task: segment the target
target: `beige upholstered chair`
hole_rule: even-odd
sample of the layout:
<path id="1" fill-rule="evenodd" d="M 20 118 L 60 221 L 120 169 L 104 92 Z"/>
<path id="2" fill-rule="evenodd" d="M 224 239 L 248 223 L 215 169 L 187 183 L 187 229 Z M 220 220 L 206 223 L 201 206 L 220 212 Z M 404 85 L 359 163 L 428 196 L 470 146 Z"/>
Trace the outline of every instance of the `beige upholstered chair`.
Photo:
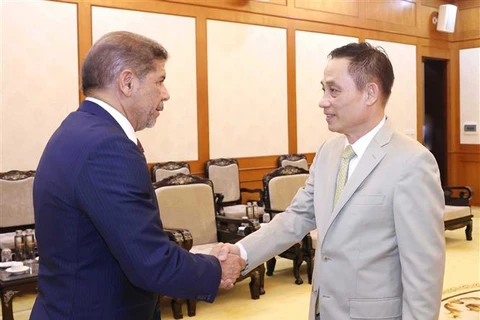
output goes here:
<path id="1" fill-rule="evenodd" d="M 278 167 L 284 167 L 288 165 L 301 168 L 307 170 L 308 170 L 308 164 L 306 156 L 303 154 L 285 154 L 278 157 L 277 163 Z"/>
<path id="2" fill-rule="evenodd" d="M 227 158 L 222 158 L 218 159 L 212 159 L 206 162 L 205 169 L 206 175 L 213 183 L 215 194 L 221 194 L 221 201 L 216 210 L 222 215 L 229 218 L 241 218 L 247 216 L 246 209 L 246 205 L 241 203 L 241 193 L 252 193 L 257 195 L 249 200 L 257 201 L 258 207 L 255 215 L 257 218 L 263 215 L 264 211 L 263 203 L 263 190 L 257 189 L 240 188 L 239 166 L 237 159 Z"/>
<path id="3" fill-rule="evenodd" d="M 0 174 L 0 210 L 1 214 L 0 221 L 0 248 L 9 248 L 13 249 L 14 245 L 14 236 L 13 232 L 17 229 L 34 229 L 33 192 L 33 184 L 35 171 L 20 171 L 14 170 Z"/>
<path id="4" fill-rule="evenodd" d="M 155 191 L 164 228 L 179 229 L 187 229 L 190 233 L 194 243 L 189 252 L 207 254 L 220 242 L 235 242 L 245 235 L 256 230 L 259 226 L 248 220 L 232 219 L 216 216 L 213 186 L 210 180 L 191 175 L 179 173 L 154 184 Z M 250 287 L 252 299 L 258 299 L 260 295 L 264 293 L 264 278 L 265 268 L 263 265 L 249 272 L 247 277 L 251 278 Z M 187 301 L 189 317 L 195 315 L 195 301 Z M 174 316 L 177 320 L 182 315 L 181 304 L 174 306 Z"/>
<path id="5" fill-rule="evenodd" d="M 272 172 L 263 177 L 264 192 L 265 198 L 265 211 L 270 213 L 273 219 L 276 213 L 284 212 L 291 203 L 298 190 L 304 186 L 309 174 L 307 170 L 292 166 L 288 166 L 278 168 Z M 314 256 L 313 239 L 310 233 L 300 243 L 296 244 L 281 254 L 279 256 L 293 260 L 293 270 L 296 284 L 304 283 L 299 274 L 299 268 L 304 260 L 307 264 L 307 268 L 308 282 L 311 283 L 312 277 Z M 267 276 L 273 275 L 276 259 L 272 257 L 267 263 Z"/>
<path id="6" fill-rule="evenodd" d="M 471 188 L 467 186 L 444 186 L 445 204 L 444 222 L 446 230 L 452 230 L 465 227 L 466 240 L 471 241 L 472 239 L 472 228 L 473 224 L 470 201 L 473 195 L 473 192 Z"/>
<path id="7" fill-rule="evenodd" d="M 164 163 L 157 163 L 152 166 L 152 181 L 157 182 L 161 180 L 179 173 L 190 174 L 190 168 L 189 164 L 185 162 L 180 162 L 171 161 Z"/>

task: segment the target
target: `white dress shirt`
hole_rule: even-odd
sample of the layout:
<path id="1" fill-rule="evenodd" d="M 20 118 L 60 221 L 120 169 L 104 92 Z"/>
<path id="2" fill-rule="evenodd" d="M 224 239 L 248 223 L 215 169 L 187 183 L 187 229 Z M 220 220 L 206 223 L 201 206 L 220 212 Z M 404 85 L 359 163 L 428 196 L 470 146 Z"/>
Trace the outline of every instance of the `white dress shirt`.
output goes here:
<path id="1" fill-rule="evenodd" d="M 116 121 L 121 127 L 129 139 L 137 145 L 137 138 L 133 127 L 126 117 L 114 108 L 108 104 L 103 101 L 100 100 L 92 97 L 88 97 L 84 100 L 87 100 L 97 104 L 110 114 Z"/>

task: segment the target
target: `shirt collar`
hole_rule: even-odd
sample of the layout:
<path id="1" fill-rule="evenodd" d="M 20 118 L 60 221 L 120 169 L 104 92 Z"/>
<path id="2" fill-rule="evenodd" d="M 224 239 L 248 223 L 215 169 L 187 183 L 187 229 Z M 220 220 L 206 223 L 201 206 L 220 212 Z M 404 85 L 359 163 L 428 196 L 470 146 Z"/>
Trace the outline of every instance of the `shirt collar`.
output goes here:
<path id="1" fill-rule="evenodd" d="M 386 117 L 384 116 L 377 126 L 376 126 L 366 134 L 360 138 L 354 143 L 351 145 L 355 153 L 357 158 L 360 159 L 363 155 L 364 154 L 366 149 L 374 137 L 383 126 L 386 120 Z M 347 139 L 345 139 L 345 147 L 349 144 Z"/>
<path id="2" fill-rule="evenodd" d="M 126 117 L 114 108 L 105 102 L 95 98 L 91 97 L 88 97 L 84 100 L 87 100 L 97 104 L 110 114 L 117 122 L 121 127 L 129 139 L 136 144 L 137 144 L 137 138 L 133 127 Z"/>

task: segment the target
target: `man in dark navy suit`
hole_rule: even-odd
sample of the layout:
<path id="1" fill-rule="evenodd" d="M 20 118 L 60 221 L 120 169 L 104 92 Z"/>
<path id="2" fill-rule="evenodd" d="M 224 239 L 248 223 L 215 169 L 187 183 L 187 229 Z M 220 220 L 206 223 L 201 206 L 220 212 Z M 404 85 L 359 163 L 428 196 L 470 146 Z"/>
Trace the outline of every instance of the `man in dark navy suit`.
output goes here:
<path id="1" fill-rule="evenodd" d="M 191 254 L 169 240 L 163 229 L 145 158 L 137 143 L 135 132 L 153 126 L 169 95 L 165 86 L 167 51 L 155 41 L 129 32 L 114 32 L 105 35 L 95 43 L 87 55 L 82 68 L 82 85 L 86 100 L 62 122 L 47 144 L 37 170 L 34 186 L 34 200 L 36 233 L 40 258 L 40 269 L 38 279 L 39 291 L 30 319 L 91 319 L 134 320 L 159 318 L 158 294 L 213 302 L 219 287 L 230 288 L 246 263 L 234 255 L 218 257 L 219 246 L 209 255 Z"/>

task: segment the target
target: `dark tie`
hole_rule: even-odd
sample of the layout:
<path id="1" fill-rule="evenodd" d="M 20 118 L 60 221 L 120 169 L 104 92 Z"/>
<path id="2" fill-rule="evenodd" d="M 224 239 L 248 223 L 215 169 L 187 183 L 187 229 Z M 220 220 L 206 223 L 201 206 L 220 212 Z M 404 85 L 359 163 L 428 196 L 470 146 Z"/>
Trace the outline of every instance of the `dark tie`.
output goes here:
<path id="1" fill-rule="evenodd" d="M 137 145 L 139 149 L 142 153 L 144 153 L 144 149 L 139 139 L 137 139 Z"/>

